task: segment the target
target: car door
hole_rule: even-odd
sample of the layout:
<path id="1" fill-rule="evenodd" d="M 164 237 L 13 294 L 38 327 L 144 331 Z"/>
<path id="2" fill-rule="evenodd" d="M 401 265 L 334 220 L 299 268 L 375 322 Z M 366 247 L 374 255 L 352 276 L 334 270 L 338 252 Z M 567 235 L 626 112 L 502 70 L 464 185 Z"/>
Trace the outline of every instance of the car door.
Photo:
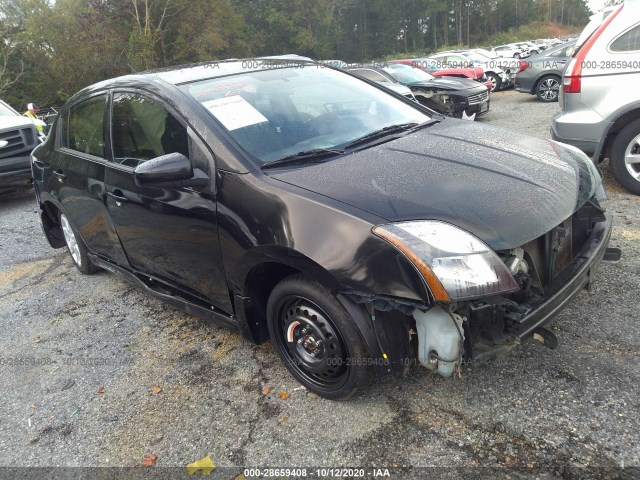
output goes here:
<path id="1" fill-rule="evenodd" d="M 126 264 L 127 261 L 108 213 L 105 203 L 105 193 L 104 176 L 108 153 L 105 132 L 105 120 L 107 112 L 108 94 L 104 91 L 72 105 L 61 114 L 58 124 L 56 147 L 52 155 L 50 181 L 47 189 L 54 192 L 62 206 L 62 212 L 66 215 L 70 222 L 80 233 L 83 240 L 90 251 L 119 264 Z"/>
<path id="2" fill-rule="evenodd" d="M 134 270 L 183 290 L 230 313 L 231 305 L 222 264 L 216 216 L 215 181 L 210 180 L 205 187 L 138 186 L 135 181 L 134 168 L 143 163 L 169 153 L 181 153 L 190 159 L 193 167 L 202 170 L 213 180 L 215 167 L 211 153 L 195 132 L 188 128 L 186 121 L 158 97 L 139 91 L 115 91 L 112 98 L 111 125 L 112 160 L 105 170 L 108 209 L 131 266 Z"/>

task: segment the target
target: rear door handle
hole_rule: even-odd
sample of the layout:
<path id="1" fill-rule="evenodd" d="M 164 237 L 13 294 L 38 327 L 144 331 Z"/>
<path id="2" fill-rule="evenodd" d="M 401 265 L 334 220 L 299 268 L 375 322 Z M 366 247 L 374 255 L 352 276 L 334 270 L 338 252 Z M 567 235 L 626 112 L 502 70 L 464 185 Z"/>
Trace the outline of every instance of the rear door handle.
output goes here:
<path id="1" fill-rule="evenodd" d="M 58 178 L 59 182 L 61 182 L 62 183 L 65 178 L 66 180 L 66 175 L 64 174 L 62 170 L 57 170 L 53 172 L 56 177 Z"/>
<path id="2" fill-rule="evenodd" d="M 116 191 L 118 194 L 110 192 L 107 192 L 107 195 L 112 198 L 113 198 L 116 204 L 116 206 L 121 207 L 124 202 L 125 204 L 128 200 L 126 197 L 122 196 L 122 192 L 118 191 Z"/>

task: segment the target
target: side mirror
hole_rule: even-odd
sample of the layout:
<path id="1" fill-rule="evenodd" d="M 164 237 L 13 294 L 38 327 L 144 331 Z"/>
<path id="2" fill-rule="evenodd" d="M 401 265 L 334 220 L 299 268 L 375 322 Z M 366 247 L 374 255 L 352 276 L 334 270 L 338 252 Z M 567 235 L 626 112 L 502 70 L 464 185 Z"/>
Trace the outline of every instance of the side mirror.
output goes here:
<path id="1" fill-rule="evenodd" d="M 135 181 L 138 186 L 169 187 L 198 187 L 206 185 L 208 178 L 205 173 L 198 169 L 194 170 L 188 158 L 180 153 L 172 153 L 157 157 L 142 163 L 135 168 L 134 173 Z"/>

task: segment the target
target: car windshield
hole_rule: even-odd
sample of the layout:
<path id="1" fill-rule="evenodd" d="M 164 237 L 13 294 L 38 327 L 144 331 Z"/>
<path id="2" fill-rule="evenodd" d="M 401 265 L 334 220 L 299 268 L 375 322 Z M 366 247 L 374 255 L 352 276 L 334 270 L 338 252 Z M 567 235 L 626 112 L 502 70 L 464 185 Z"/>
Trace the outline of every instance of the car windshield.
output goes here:
<path id="1" fill-rule="evenodd" d="M 421 82 L 432 80 L 434 77 L 420 68 L 415 68 L 409 65 L 396 63 L 390 63 L 385 66 L 384 70 L 388 73 L 395 79 L 400 82 L 405 84 Z"/>
<path id="2" fill-rule="evenodd" d="M 179 87 L 198 101 L 229 133 L 240 146 L 256 160 L 263 164 L 306 152 L 322 150 L 339 150 L 354 141 L 385 128 L 400 125 L 423 124 L 431 119 L 426 113 L 365 82 L 345 73 L 312 65 L 304 67 L 268 69 L 183 84 Z"/>
<path id="3" fill-rule="evenodd" d="M 0 116 L 14 116 L 18 115 L 14 110 L 2 102 L 0 102 Z"/>

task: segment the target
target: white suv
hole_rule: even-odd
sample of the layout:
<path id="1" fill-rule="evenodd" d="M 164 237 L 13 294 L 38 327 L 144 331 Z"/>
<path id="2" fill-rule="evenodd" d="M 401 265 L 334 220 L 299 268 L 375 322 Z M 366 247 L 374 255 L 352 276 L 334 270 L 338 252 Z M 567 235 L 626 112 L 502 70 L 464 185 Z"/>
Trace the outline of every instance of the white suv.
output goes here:
<path id="1" fill-rule="evenodd" d="M 593 157 L 595 162 L 601 162 L 608 156 L 614 177 L 630 192 L 640 195 L 640 88 L 640 0 L 627 0 L 623 5 L 609 9 L 593 17 L 578 40 L 575 52 L 564 73 L 560 102 L 561 110 L 554 118 L 552 124 L 552 136 L 556 140 L 576 146 Z"/>

